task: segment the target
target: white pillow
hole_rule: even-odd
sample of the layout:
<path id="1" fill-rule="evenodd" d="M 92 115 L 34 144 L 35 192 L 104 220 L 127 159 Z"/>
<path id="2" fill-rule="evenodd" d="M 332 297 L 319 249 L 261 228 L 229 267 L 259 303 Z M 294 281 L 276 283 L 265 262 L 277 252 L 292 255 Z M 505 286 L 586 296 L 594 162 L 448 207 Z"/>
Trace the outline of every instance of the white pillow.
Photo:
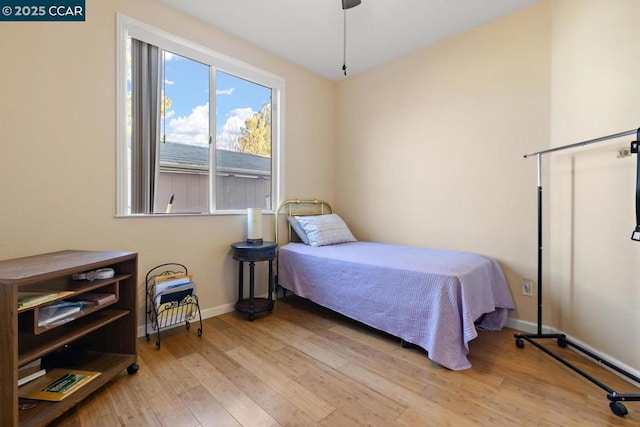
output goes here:
<path id="1" fill-rule="evenodd" d="M 305 232 L 302 228 L 299 223 L 294 216 L 288 216 L 288 221 L 290 225 L 293 230 L 304 244 L 309 245 L 309 241 Z"/>
<path id="2" fill-rule="evenodd" d="M 311 246 L 321 246 L 347 242 L 352 242 L 357 241 L 342 219 L 336 214 L 325 214 L 327 215 L 307 216 L 296 216 L 295 218 L 305 233 Z"/>

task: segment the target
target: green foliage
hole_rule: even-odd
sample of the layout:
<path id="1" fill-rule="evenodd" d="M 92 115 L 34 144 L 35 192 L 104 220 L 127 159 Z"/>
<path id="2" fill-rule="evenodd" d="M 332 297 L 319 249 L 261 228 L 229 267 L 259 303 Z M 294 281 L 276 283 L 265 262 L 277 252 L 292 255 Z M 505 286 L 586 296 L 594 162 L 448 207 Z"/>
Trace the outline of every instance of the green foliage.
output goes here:
<path id="1" fill-rule="evenodd" d="M 161 102 L 160 107 L 160 113 L 163 132 L 164 132 L 165 126 L 166 114 L 168 110 L 171 106 L 172 104 L 172 100 L 163 93 Z M 162 133 L 161 140 L 162 142 L 166 142 L 166 134 Z"/>
<path id="2" fill-rule="evenodd" d="M 265 104 L 260 111 L 253 114 L 254 115 L 245 121 L 245 127 L 241 131 L 241 136 L 237 139 L 240 147 L 240 152 L 254 154 L 267 157 L 271 157 L 271 104 Z"/>

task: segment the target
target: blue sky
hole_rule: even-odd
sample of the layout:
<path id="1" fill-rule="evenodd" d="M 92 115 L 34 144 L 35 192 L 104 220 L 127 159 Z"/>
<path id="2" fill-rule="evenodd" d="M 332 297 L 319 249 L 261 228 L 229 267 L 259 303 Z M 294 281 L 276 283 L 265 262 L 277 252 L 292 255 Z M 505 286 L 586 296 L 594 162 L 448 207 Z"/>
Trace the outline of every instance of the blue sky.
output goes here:
<path id="1" fill-rule="evenodd" d="M 166 119 L 161 133 L 166 134 L 166 141 L 179 142 L 198 145 L 206 145 L 208 132 L 209 82 L 209 67 L 203 64 L 171 54 L 165 57 L 164 91 L 167 96 L 173 101 L 166 113 Z M 216 77 L 216 106 L 217 110 L 216 129 L 217 148 L 232 149 L 245 120 L 255 112 L 260 111 L 263 104 L 270 102 L 271 91 L 267 88 L 227 74 L 217 70 Z"/>

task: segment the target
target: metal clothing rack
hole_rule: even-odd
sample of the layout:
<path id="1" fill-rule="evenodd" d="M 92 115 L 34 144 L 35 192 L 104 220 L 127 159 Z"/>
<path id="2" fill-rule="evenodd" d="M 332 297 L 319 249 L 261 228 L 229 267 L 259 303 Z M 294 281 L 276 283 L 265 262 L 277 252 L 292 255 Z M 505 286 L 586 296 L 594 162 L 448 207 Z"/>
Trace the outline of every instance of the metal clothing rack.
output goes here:
<path id="1" fill-rule="evenodd" d="M 528 342 L 606 391 L 612 412 L 621 417 L 629 414 L 626 408 L 620 401 L 640 401 L 640 394 L 625 394 L 619 393 L 545 347 L 536 342 L 537 339 L 556 339 L 559 347 L 572 347 L 590 358 L 633 381 L 640 384 L 640 378 L 606 360 L 568 339 L 565 334 L 542 334 L 542 229 L 542 188 L 541 159 L 542 155 L 557 151 L 584 146 L 630 135 L 636 134 L 636 141 L 631 142 L 631 152 L 638 155 L 637 189 L 636 194 L 636 217 L 637 221 L 636 228 L 632 236 L 632 240 L 638 240 L 640 229 L 640 154 L 638 154 L 638 141 L 640 141 L 640 129 L 637 129 L 559 147 L 549 149 L 525 155 L 525 158 L 537 156 L 537 177 L 538 181 L 537 192 L 538 227 L 538 243 L 537 276 L 538 285 L 537 334 L 515 334 L 515 343 L 518 348 L 524 348 L 524 341 Z"/>

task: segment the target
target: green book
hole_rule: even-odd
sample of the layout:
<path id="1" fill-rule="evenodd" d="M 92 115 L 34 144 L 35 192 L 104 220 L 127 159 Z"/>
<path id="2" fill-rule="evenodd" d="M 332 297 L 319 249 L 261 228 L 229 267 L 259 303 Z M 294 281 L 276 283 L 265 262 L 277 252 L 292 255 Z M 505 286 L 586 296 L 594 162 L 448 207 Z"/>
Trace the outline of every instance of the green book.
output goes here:
<path id="1" fill-rule="evenodd" d="M 71 369 L 63 369 L 57 368 L 45 373 L 46 374 L 31 382 L 24 385 L 18 389 L 18 394 L 21 398 L 52 401 L 61 401 L 100 375 L 102 373 L 95 371 L 87 371 Z"/>

